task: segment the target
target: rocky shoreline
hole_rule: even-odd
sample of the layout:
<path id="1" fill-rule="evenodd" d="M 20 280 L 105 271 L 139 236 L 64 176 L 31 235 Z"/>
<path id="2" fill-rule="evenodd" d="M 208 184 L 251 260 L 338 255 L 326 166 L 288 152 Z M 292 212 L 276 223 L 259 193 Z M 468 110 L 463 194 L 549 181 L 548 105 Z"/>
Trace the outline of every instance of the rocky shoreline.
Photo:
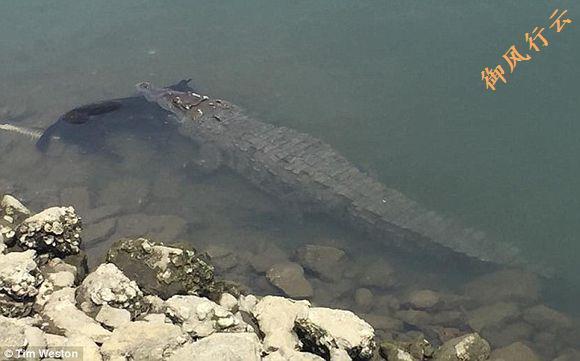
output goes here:
<path id="1" fill-rule="evenodd" d="M 445 293 L 427 289 L 391 291 L 396 281 L 392 267 L 387 262 L 374 262 L 359 272 L 345 270 L 346 254 L 340 248 L 309 244 L 297 249 L 292 260 L 271 248 L 247 255 L 247 261 L 273 291 L 270 295 L 255 296 L 243 283 L 224 280 L 219 277 L 239 281 L 245 277 L 233 277 L 238 263 L 232 261 L 233 254 L 218 247 L 206 247 L 211 257 L 188 246 L 166 245 L 143 238 L 120 238 L 108 250 L 105 260 L 90 272 L 82 249 L 83 223 L 73 207 L 53 207 L 34 214 L 15 198 L 6 194 L 0 202 L 0 345 L 3 360 L 23 359 L 13 354 L 19 350 L 28 350 L 28 359 L 127 360 L 298 360 L 481 361 L 580 360 L 577 321 L 541 303 L 538 282 L 534 275 L 517 270 L 503 270 L 480 277 L 467 284 L 462 294 Z M 353 291 L 354 311 L 334 308 L 332 291 L 320 298 L 319 291 L 325 284 L 339 289 L 344 278 L 357 280 L 358 287 Z M 39 350 L 55 350 L 46 358 Z M 77 351 L 82 353 L 75 358 L 70 356 Z"/>

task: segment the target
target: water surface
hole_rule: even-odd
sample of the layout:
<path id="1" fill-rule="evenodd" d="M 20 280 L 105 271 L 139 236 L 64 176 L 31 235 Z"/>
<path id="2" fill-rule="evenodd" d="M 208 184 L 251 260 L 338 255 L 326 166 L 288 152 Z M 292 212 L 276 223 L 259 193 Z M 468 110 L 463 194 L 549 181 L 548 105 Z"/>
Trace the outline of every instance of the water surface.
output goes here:
<path id="1" fill-rule="evenodd" d="M 245 107 L 252 114 L 271 123 L 289 126 L 325 139 L 361 167 L 374 171 L 385 184 L 400 190 L 432 209 L 482 229 L 500 241 L 519 246 L 528 258 L 550 265 L 571 293 L 580 293 L 579 239 L 580 189 L 578 98 L 580 44 L 575 22 L 560 33 L 546 31 L 551 44 L 527 63 L 520 63 L 506 84 L 499 84 L 495 94 L 485 90 L 479 74 L 484 67 L 497 65 L 506 49 L 514 43 L 525 52 L 524 33 L 549 24 L 548 16 L 556 8 L 567 9 L 574 20 L 580 13 L 580 5 L 570 1 L 535 2 L 505 1 L 277 1 L 265 0 L 195 2 L 187 1 L 128 1 L 118 2 L 31 0 L 27 1 L 5 0 L 0 6 L 0 106 L 7 108 L 5 115 L 25 113 L 21 125 L 45 128 L 62 112 L 94 100 L 131 94 L 135 83 L 146 79 L 164 85 L 189 76 L 202 92 L 228 99 Z M 81 169 L 76 175 L 64 166 L 80 160 L 73 155 L 60 159 L 47 178 L 30 170 L 36 160 L 33 149 L 10 161 L 4 159 L 2 177 L 15 179 L 33 189 L 57 189 L 67 185 L 92 184 L 97 190 L 115 175 L 105 161 L 94 159 L 100 174 Z M 145 145 L 141 144 L 124 166 L 125 172 L 138 169 Z M 153 173 L 165 172 L 179 179 L 172 184 L 189 188 L 189 183 L 168 166 Z M 184 144 L 169 151 L 186 158 L 188 149 Z M 559 304 L 575 299 L 558 292 Z M 27 141 L 9 140 L 24 149 Z M 207 195 L 208 204 L 219 202 Z M 249 203 L 246 198 L 233 205 Z M 134 178 L 143 174 L 127 173 Z"/>

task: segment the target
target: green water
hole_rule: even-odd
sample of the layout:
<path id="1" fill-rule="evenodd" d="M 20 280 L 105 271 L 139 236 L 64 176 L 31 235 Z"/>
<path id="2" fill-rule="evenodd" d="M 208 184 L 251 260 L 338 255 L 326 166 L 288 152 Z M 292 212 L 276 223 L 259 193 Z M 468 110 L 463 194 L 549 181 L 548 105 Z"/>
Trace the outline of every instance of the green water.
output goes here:
<path id="1" fill-rule="evenodd" d="M 245 107 L 252 114 L 273 123 L 292 127 L 324 139 L 362 167 L 374 170 L 385 184 L 397 188 L 430 208 L 464 221 L 504 242 L 510 242 L 523 249 L 527 257 L 550 264 L 575 292 L 580 292 L 580 173 L 579 70 L 580 43 L 577 25 L 580 20 L 580 3 L 569 1 L 432 1 L 420 0 L 347 1 L 343 0 L 295 1 L 106 1 L 3 0 L 0 6 L 0 106 L 22 104 L 34 114 L 27 124 L 44 128 L 54 121 L 54 116 L 74 106 L 97 99 L 131 94 L 134 83 L 147 79 L 162 85 L 190 76 L 200 91 L 228 99 Z M 574 22 L 559 33 L 545 29 L 550 44 L 528 62 L 522 62 L 494 94 L 485 90 L 480 74 L 484 66 L 506 65 L 500 56 L 514 43 L 525 53 L 524 33 L 538 26 L 549 26 L 548 17 L 555 8 L 567 9 Z"/>

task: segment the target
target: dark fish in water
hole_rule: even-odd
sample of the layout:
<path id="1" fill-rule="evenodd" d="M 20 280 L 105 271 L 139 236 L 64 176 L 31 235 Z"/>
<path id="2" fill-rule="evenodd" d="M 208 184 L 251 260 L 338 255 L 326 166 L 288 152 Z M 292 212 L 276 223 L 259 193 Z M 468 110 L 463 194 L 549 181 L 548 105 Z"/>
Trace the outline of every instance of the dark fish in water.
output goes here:
<path id="1" fill-rule="evenodd" d="M 106 139 L 110 136 L 125 132 L 134 136 L 159 139 L 159 133 L 174 131 L 175 125 L 171 122 L 165 122 L 170 113 L 147 101 L 141 95 L 130 97 L 101 101 L 76 108 L 62 115 L 56 122 L 46 129 L 36 143 L 36 148 L 42 152 L 47 152 L 52 138 L 57 138 L 66 143 L 77 145 L 85 153 L 103 152 L 107 154 Z M 169 87 L 175 91 L 192 92 L 189 78 Z"/>
<path id="2" fill-rule="evenodd" d="M 111 100 L 113 101 L 103 101 L 95 103 L 90 104 L 76 108 L 68 112 L 62 116 L 63 120 L 69 123 L 76 124 L 82 124 L 88 121 L 90 116 L 99 115 L 111 112 L 120 109 L 123 104 L 119 101 Z"/>

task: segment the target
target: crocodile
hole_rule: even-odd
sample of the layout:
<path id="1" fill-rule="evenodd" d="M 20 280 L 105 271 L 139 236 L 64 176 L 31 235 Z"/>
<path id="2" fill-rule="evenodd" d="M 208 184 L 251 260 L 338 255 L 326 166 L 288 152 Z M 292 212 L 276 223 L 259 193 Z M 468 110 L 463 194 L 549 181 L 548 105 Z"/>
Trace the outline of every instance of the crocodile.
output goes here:
<path id="1" fill-rule="evenodd" d="M 149 101 L 174 114 L 181 134 L 194 140 L 200 147 L 219 154 L 220 164 L 229 167 L 263 191 L 283 200 L 290 200 L 303 209 L 313 212 L 322 212 L 367 234 L 376 236 L 406 251 L 415 252 L 420 248 L 429 251 L 440 251 L 486 264 L 521 265 L 519 251 L 513 246 L 491 240 L 484 232 L 463 226 L 458 222 L 427 209 L 395 189 L 390 188 L 359 169 L 327 143 L 313 136 L 282 126 L 276 126 L 253 118 L 247 115 L 242 108 L 228 101 L 191 92 L 183 92 L 153 86 L 150 82 L 143 82 L 136 85 L 137 90 Z"/>

